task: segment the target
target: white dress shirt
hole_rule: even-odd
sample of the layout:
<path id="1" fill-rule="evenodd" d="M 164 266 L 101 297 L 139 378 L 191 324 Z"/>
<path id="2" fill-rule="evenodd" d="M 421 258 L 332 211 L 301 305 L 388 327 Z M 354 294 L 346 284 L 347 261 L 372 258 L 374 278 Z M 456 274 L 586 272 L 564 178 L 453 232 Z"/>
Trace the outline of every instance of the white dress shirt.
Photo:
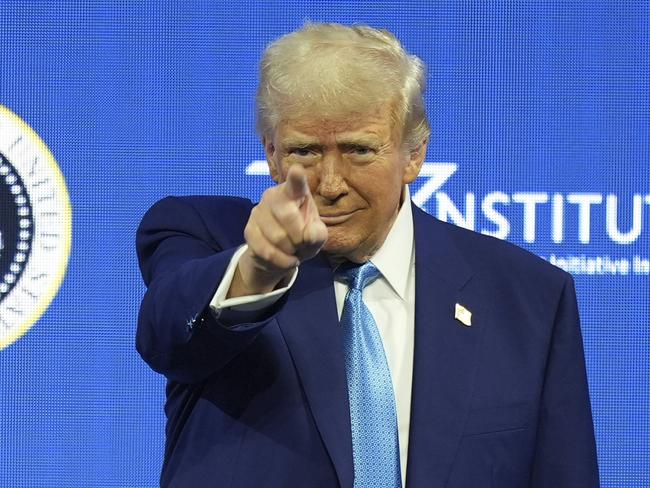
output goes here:
<path id="1" fill-rule="evenodd" d="M 392 380 L 396 404 L 399 440 L 402 486 L 405 486 L 408 449 L 413 362 L 415 315 L 415 252 L 413 242 L 413 223 L 408 186 L 404 186 L 402 204 L 397 217 L 383 244 L 370 260 L 381 273 L 380 277 L 363 289 L 363 299 L 376 321 L 382 340 Z M 293 284 L 299 270 L 295 272 L 286 286 L 264 294 L 226 299 L 239 258 L 247 248 L 244 244 L 234 255 L 210 304 L 212 310 L 217 317 L 225 307 L 243 311 L 259 310 L 276 302 Z M 345 283 L 335 280 L 333 284 L 335 293 L 338 315 L 340 319 L 348 288 Z"/>

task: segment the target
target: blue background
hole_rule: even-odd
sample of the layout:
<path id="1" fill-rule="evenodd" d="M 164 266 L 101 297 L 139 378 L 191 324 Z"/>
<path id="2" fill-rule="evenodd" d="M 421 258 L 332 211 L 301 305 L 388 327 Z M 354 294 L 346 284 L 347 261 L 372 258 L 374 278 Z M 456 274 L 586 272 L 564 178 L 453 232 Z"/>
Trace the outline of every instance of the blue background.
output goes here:
<path id="1" fill-rule="evenodd" d="M 429 66 L 427 101 L 433 136 L 426 161 L 457 163 L 458 169 L 441 188 L 462 211 L 468 191 L 476 196 L 477 229 L 494 227 L 480 212 L 481 199 L 491 192 L 599 193 L 617 195 L 621 203 L 620 229 L 629 228 L 632 194 L 650 195 L 650 7 L 646 1 L 576 2 L 462 2 L 456 1 L 282 2 L 111 2 L 89 1 L 28 2 L 0 0 L 0 102 L 23 118 L 48 144 L 67 180 L 73 211 L 72 251 L 66 279 L 49 309 L 27 335 L 0 352 L 0 487 L 136 487 L 157 485 L 164 444 L 164 381 L 143 363 L 134 349 L 135 318 L 143 291 L 134 250 L 134 233 L 141 216 L 153 202 L 169 194 L 232 194 L 257 199 L 271 179 L 244 174 L 247 166 L 264 155 L 254 132 L 254 97 L 259 56 L 267 42 L 303 24 L 306 19 L 368 24 L 389 29 Z M 648 274 L 622 276 L 576 275 L 603 487 L 650 487 L 650 287 Z M 565 240 L 555 244 L 550 238 L 550 205 L 538 206 L 536 241 L 523 242 L 521 204 L 499 207 L 513 228 L 508 239 L 547 258 L 550 254 L 650 258 L 650 200 L 643 205 L 641 236 L 629 246 L 612 242 L 605 230 L 605 204 L 592 208 L 590 244 L 578 242 L 576 205 L 566 207 Z M 424 206 L 437 216 L 435 195 Z M 427 178 L 420 178 L 412 187 L 415 192 Z"/>

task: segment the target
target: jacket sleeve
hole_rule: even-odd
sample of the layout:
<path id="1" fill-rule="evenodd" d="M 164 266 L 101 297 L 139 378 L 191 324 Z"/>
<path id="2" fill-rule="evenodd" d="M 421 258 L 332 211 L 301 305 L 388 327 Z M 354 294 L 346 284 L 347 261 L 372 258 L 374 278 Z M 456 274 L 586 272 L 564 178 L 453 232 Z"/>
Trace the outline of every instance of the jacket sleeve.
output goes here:
<path id="1" fill-rule="evenodd" d="M 579 318 L 573 279 L 568 274 L 566 279 L 556 314 L 552 339 L 546 369 L 540 409 L 534 464 L 530 488 L 558 488 L 567 487 L 596 488 L 600 486 L 593 426 Z"/>
<path id="2" fill-rule="evenodd" d="M 220 369 L 252 342 L 284 300 L 280 299 L 269 311 L 254 322 L 243 322 L 226 326 L 212 315 L 209 305 L 229 263 L 240 242 L 228 238 L 215 227 L 208 229 L 205 218 L 188 199 L 168 197 L 155 204 L 144 217 L 137 232 L 136 244 L 141 270 L 147 289 L 140 308 L 136 338 L 136 349 L 151 368 L 172 380 L 187 383 L 199 382 Z M 223 220 L 243 229 L 248 209 L 242 209 L 242 199 L 228 207 L 224 202 Z"/>

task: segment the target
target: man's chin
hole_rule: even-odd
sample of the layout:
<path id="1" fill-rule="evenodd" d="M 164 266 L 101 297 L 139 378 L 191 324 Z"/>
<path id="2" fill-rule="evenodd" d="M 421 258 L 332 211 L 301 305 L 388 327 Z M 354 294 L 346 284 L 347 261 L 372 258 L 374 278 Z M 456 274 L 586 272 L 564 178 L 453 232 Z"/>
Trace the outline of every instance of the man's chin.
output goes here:
<path id="1" fill-rule="evenodd" d="M 355 262 L 364 262 L 364 252 L 360 247 L 360 243 L 347 240 L 340 240 L 336 239 L 336 236 L 330 236 L 322 249 L 330 261 L 337 263 L 345 260 Z"/>
<path id="2" fill-rule="evenodd" d="M 337 255 L 346 255 L 355 248 L 351 245 L 338 242 L 334 241 L 329 237 L 322 249 L 322 251 L 332 256 Z"/>

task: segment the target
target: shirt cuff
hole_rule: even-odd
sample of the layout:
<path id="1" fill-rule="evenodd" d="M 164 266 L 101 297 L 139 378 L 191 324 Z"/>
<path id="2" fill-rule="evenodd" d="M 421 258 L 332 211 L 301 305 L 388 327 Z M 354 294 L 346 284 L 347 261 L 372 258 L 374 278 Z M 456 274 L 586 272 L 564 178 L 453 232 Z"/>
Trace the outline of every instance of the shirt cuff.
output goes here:
<path id="1" fill-rule="evenodd" d="M 229 309 L 240 312 L 251 312 L 260 311 L 273 305 L 289 290 L 295 281 L 298 273 L 298 268 L 295 269 L 287 284 L 267 293 L 251 295 L 227 299 L 227 294 L 230 288 L 237 266 L 242 255 L 249 248 L 245 243 L 235 252 L 213 297 L 210 303 L 210 308 L 217 319 L 225 309 Z"/>

